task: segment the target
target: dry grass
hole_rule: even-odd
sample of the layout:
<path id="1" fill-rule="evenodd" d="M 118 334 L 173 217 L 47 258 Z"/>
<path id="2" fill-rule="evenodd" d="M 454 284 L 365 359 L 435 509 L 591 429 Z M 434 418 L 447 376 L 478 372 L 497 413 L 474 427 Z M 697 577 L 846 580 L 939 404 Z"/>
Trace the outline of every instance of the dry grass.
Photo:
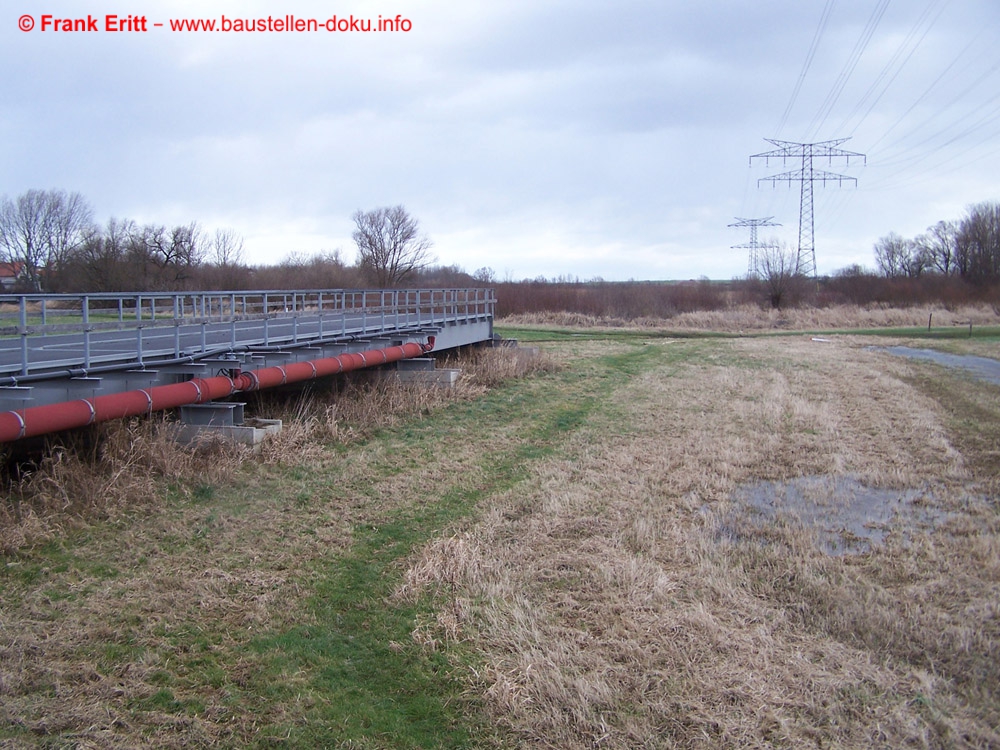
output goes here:
<path id="1" fill-rule="evenodd" d="M 288 403 L 302 420 L 303 435 L 288 437 L 283 457 L 244 462 L 234 490 L 211 505 L 199 499 L 199 485 L 178 477 L 178 501 L 120 521 L 110 534 L 45 554 L 31 572 L 32 556 L 8 558 L 5 575 L 32 581 L 6 593 L 0 624 L 0 718 L 39 739 L 104 747 L 246 746 L 281 742 L 261 735 L 259 726 L 304 721 L 311 696 L 305 674 L 281 675 L 282 686 L 303 697 L 282 705 L 251 693 L 257 663 L 245 647 L 256 632 L 315 625 L 302 610 L 315 566 L 352 550 L 356 531 L 405 506 L 430 507 L 463 484 L 483 488 L 480 515 L 413 552 L 393 599 L 411 600 L 431 592 L 435 607 L 413 622 L 412 640 L 428 651 L 460 652 L 468 693 L 482 702 L 511 745 L 530 747 L 1000 747 L 1000 528 L 995 443 L 961 438 L 969 415 L 951 410 L 958 396 L 981 409 L 976 419 L 998 419 L 1000 396 L 985 386 L 950 379 L 902 359 L 874 353 L 847 336 L 826 344 L 786 337 L 634 344 L 582 338 L 559 344 L 554 358 L 530 365 L 488 360 L 481 375 L 466 367 L 465 385 L 452 393 L 426 392 L 415 401 L 386 383 L 350 386 L 353 399 Z M 767 522 L 737 503 L 734 490 L 761 479 L 780 481 L 811 475 L 850 477 L 882 490 L 921 490 L 920 501 L 948 514 L 940 528 L 897 530 L 868 554 L 831 557 L 793 516 Z M 479 424 L 472 408 L 464 420 L 440 419 L 421 432 L 422 419 L 439 401 L 476 396 L 507 369 L 567 362 L 567 371 L 519 392 L 527 412 L 594 403 L 577 421 L 552 418 L 544 438 L 525 416 Z M 495 461 L 523 455 L 515 468 L 526 478 L 494 492 L 480 474 Z M 403 405 L 395 417 L 369 425 L 374 403 Z M 528 441 L 545 441 L 546 451 L 518 453 Z M 159 706 L 165 687 L 178 706 Z M 604 359 L 628 363 L 628 377 Z M 393 746 L 374 737 L 366 747 Z"/>
<path id="2" fill-rule="evenodd" d="M 303 391 L 292 397 L 261 394 L 253 408 L 259 415 L 283 420 L 283 432 L 265 443 L 261 459 L 270 463 L 319 459 L 333 443 L 345 444 L 371 436 L 375 432 L 424 415 L 448 402 L 474 399 L 507 381 L 554 369 L 558 366 L 549 355 L 510 348 L 474 348 L 468 351 L 447 356 L 438 363 L 439 368 L 460 369 L 461 375 L 454 387 L 428 387 L 424 385 L 402 383 L 390 375 L 358 373 L 344 381 L 340 389 Z"/>
<path id="3" fill-rule="evenodd" d="M 248 460 L 270 464 L 298 464 L 322 460 L 332 444 L 347 445 L 457 399 L 472 399 L 505 381 L 555 367 L 548 356 L 527 356 L 514 350 L 478 349 L 447 359 L 442 366 L 457 367 L 464 372 L 455 389 L 404 385 L 391 378 L 371 378 L 362 374 L 344 381 L 340 387 L 295 392 L 290 395 L 257 394 L 251 410 L 264 417 L 283 420 L 283 432 L 266 442 L 258 457 L 240 447 L 207 440 L 193 447 L 177 444 L 171 437 L 172 423 L 161 417 L 107 423 L 53 443 L 35 463 L 11 464 L 12 476 L 7 480 L 8 501 L 0 503 L 0 553 L 9 554 L 25 546 L 41 543 L 93 521 L 106 521 L 160 502 L 159 491 L 165 481 L 183 495 L 227 480 Z"/>
<path id="4" fill-rule="evenodd" d="M 488 665 L 471 676 L 471 688 L 487 697 L 495 719 L 533 747 L 989 747 L 998 745 L 1000 673 L 1000 525 L 995 506 L 980 497 L 990 479 L 972 476 L 948 436 L 943 409 L 904 380 L 909 365 L 848 345 L 781 340 L 737 340 L 682 368 L 655 370 L 619 389 L 601 417 L 573 436 L 562 456 L 535 467 L 532 480 L 485 508 L 481 524 L 430 545 L 410 570 L 400 595 L 431 589 L 440 597 L 437 638 L 472 641 Z M 870 486 L 892 488 L 934 487 L 934 501 L 955 514 L 949 526 L 906 542 L 896 534 L 870 555 L 833 558 L 821 552 L 811 531 L 787 520 L 761 525 L 732 505 L 733 489 L 759 478 L 782 479 L 817 474 L 848 475 Z"/>
<path id="5" fill-rule="evenodd" d="M 517 326 L 526 325 L 600 327 L 612 328 L 633 327 L 652 329 L 710 331 L 735 333 L 771 330 L 816 330 L 926 326 L 931 314 L 934 326 L 975 325 L 1000 325 L 1000 314 L 994 305 L 978 305 L 949 309 L 939 306 L 892 307 L 843 305 L 820 308 L 793 308 L 786 310 L 767 309 L 752 305 L 739 305 L 728 309 L 682 313 L 668 319 L 646 318 L 630 321 L 608 317 L 596 317 L 573 313 L 545 313 L 514 315 L 500 321 L 501 325 Z"/>
<path id="6" fill-rule="evenodd" d="M 257 684 L 259 665 L 246 645 L 259 633 L 311 624 L 302 606 L 314 568 L 349 551 L 357 525 L 373 524 L 406 502 L 423 502 L 423 483 L 451 483 L 462 468 L 447 462 L 414 477 L 392 473 L 373 486 L 390 457 L 373 433 L 451 401 L 482 392 L 477 380 L 553 367 L 546 357 L 509 364 L 507 352 L 483 352 L 461 361 L 470 382 L 451 391 L 407 388 L 393 381 L 353 382 L 331 400 L 291 398 L 290 405 L 303 420 L 258 457 L 243 451 L 235 462 L 228 452 L 191 452 L 162 437 L 159 424 L 137 421 L 108 428 L 95 457 L 82 450 L 58 453 L 26 481 L 48 490 L 32 492 L 32 515 L 44 528 L 9 537 L 15 550 L 5 555 L 0 580 L 9 582 L 0 611 L 0 732 L 19 727 L 22 746 L 57 744 L 84 747 L 241 747 L 257 742 L 267 745 L 259 727 L 301 707 L 252 703 L 249 708 L 235 696 Z M 288 674 L 281 685 L 296 686 L 305 678 Z M 114 495 L 99 503 L 100 490 Z"/>
<path id="7" fill-rule="evenodd" d="M 159 418 L 147 420 L 132 419 L 104 424 L 51 443 L 36 461 L 9 464 L 11 476 L 7 478 L 8 500 L 0 504 L 0 553 L 8 554 L 24 546 L 44 542 L 72 528 L 78 528 L 96 520 L 107 521 L 159 502 L 159 489 L 163 482 L 171 483 L 181 493 L 191 493 L 198 485 L 218 482 L 233 474 L 248 456 L 246 452 L 207 441 L 193 448 L 177 444 L 170 436 L 171 424 Z"/>

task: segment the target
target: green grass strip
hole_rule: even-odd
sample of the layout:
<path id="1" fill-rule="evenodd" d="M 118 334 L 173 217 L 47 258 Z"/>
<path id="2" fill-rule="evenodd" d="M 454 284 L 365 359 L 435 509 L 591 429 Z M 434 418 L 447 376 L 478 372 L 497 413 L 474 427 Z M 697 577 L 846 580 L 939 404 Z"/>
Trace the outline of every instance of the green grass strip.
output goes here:
<path id="1" fill-rule="evenodd" d="M 286 719 L 263 730 L 259 746 L 279 743 L 285 747 L 338 747 L 458 748 L 477 746 L 476 738 L 490 731 L 474 699 L 464 694 L 455 668 L 474 656 L 450 643 L 446 649 L 428 650 L 410 636 L 418 620 L 432 613 L 433 602 L 428 596 L 413 604 L 389 599 L 410 554 L 474 511 L 483 498 L 507 490 L 529 477 L 529 463 L 557 453 L 565 438 L 583 423 L 621 379 L 592 376 L 610 372 L 628 376 L 654 366 L 661 347 L 637 347 L 622 354 L 584 363 L 583 372 L 571 369 L 554 376 L 537 378 L 505 388 L 473 403 L 456 406 L 414 428 L 381 434 L 391 450 L 393 441 L 434 441 L 437 450 L 446 450 L 449 437 L 457 425 L 492 421 L 516 422 L 521 438 L 500 454 L 479 454 L 474 480 L 458 475 L 438 498 L 418 498 L 375 525 L 356 527 L 350 554 L 323 562 L 314 572 L 303 626 L 258 638 L 252 645 L 264 665 L 258 689 L 269 703 L 287 705 Z"/>

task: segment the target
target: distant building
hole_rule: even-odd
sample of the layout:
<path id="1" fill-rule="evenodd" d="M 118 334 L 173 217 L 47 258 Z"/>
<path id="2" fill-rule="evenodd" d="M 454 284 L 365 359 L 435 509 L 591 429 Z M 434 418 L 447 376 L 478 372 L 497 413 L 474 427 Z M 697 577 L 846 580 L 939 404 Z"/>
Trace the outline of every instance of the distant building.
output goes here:
<path id="1" fill-rule="evenodd" d="M 24 262 L 2 262 L 0 265 L 0 290 L 5 291 L 10 291 L 26 280 Z"/>

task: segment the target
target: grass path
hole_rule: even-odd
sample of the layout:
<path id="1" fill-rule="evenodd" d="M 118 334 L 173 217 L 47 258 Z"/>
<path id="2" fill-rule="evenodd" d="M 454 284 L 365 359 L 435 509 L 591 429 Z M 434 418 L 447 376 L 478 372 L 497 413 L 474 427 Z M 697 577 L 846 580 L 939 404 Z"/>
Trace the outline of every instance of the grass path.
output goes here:
<path id="1" fill-rule="evenodd" d="M 844 336 L 829 346 L 792 338 L 679 340 L 630 332 L 576 336 L 560 331 L 546 344 L 564 364 L 561 370 L 510 383 L 474 400 L 452 402 L 360 440 L 272 463 L 247 464 L 225 483 L 208 476 L 164 487 L 147 511 L 101 522 L 6 558 L 0 576 L 0 745 L 15 747 L 505 747 L 894 746 L 985 746 L 995 741 L 997 674 L 1000 524 L 988 503 L 997 434 L 1000 399 L 983 385 L 942 380 L 939 372 L 868 352 Z M 730 492 L 744 482 L 827 472 L 886 488 L 934 487 L 925 500 L 951 512 L 946 529 L 890 539 L 870 555 L 833 558 L 820 552 L 810 532 L 786 518 L 766 524 L 733 506 Z"/>
<path id="2" fill-rule="evenodd" d="M 416 625 L 431 614 L 427 601 L 409 602 L 390 596 L 400 582 L 400 564 L 416 549 L 474 512 L 485 498 L 508 491 L 529 479 L 531 463 L 558 451 L 561 442 L 600 402 L 606 383 L 574 378 L 557 391 L 561 397 L 542 399 L 553 391 L 551 382 L 535 382 L 449 410 L 448 419 L 433 419 L 379 439 L 375 486 L 366 472 L 361 487 L 351 487 L 384 512 L 353 529 L 353 543 L 346 556 L 322 560 L 308 575 L 314 589 L 307 602 L 307 625 L 255 640 L 251 647 L 264 655 L 263 684 L 278 682 L 289 674 L 307 674 L 308 689 L 315 696 L 309 708 L 267 732 L 298 746 L 329 746 L 345 741 L 385 743 L 402 747 L 461 747 L 488 729 L 475 723 L 476 705 L 462 696 L 462 681 L 453 677 L 453 661 L 464 649 L 439 650 L 411 637 Z M 498 424 L 497 434 L 488 436 L 475 426 Z M 467 441 L 473 430 L 477 444 L 471 451 Z M 386 508 L 386 496 L 403 502 Z M 414 470 L 422 476 L 420 484 L 411 481 Z"/>
<path id="3" fill-rule="evenodd" d="M 494 497 L 484 518 L 461 534 L 430 545 L 408 575 L 409 587 L 438 593 L 440 610 L 460 613 L 439 630 L 472 638 L 488 666 L 475 683 L 494 719 L 529 746 L 578 747 L 989 746 L 996 743 L 999 629 L 994 615 L 1000 584 L 996 475 L 975 451 L 958 450 L 970 423 L 952 410 L 961 391 L 988 416 L 980 450 L 995 451 L 1000 399 L 988 386 L 921 369 L 921 378 L 948 385 L 947 409 L 908 364 L 890 360 L 846 338 L 825 344 L 802 337 L 656 344 L 559 451 L 534 466 L 535 479 L 515 493 Z M 837 475 L 886 492 L 923 489 L 915 504 L 902 504 L 887 541 L 867 555 L 834 557 L 820 551 L 814 532 L 793 514 L 768 520 L 733 503 L 732 490 L 756 479 L 784 480 L 811 475 Z M 948 516 L 939 528 L 911 527 L 905 512 L 931 506 Z M 814 500 L 833 508 L 853 502 L 832 492 Z"/>
<path id="4" fill-rule="evenodd" d="M 488 731 L 455 675 L 452 653 L 428 651 L 410 635 L 419 621 L 428 616 L 428 604 L 389 600 L 411 551 L 475 512 L 481 500 L 529 480 L 533 463 L 553 453 L 616 384 L 610 373 L 646 356 L 638 350 L 593 363 L 587 374 L 573 369 L 513 384 L 474 401 L 460 402 L 349 447 L 328 451 L 319 461 L 248 467 L 230 486 L 196 483 L 194 493 L 174 495 L 146 517 L 127 517 L 112 525 L 98 525 L 6 560 L 3 571 L 2 726 L 0 736 L 16 743 L 55 741 L 167 746 L 193 741 L 203 744 L 321 746 L 343 742 L 377 746 L 458 747 Z"/>

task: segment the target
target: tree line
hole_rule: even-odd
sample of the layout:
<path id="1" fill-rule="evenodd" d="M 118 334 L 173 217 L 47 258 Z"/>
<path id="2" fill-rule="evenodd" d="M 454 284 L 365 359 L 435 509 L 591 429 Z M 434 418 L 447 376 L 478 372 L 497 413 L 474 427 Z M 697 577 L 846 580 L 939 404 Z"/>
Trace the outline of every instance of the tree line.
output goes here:
<path id="1" fill-rule="evenodd" d="M 29 293 L 219 290 L 238 290 L 256 288 L 313 288 L 390 287 L 405 284 L 472 285 L 472 278 L 456 267 L 434 267 L 430 240 L 421 232 L 418 221 L 401 206 L 382 207 L 353 214 L 357 261 L 348 264 L 338 249 L 310 257 L 292 254 L 273 266 L 253 266 L 246 263 L 243 238 L 233 229 L 220 229 L 208 234 L 195 222 L 173 226 L 111 217 L 104 226 L 96 224 L 91 206 L 78 192 L 33 189 L 13 198 L 0 198 L 0 261 L 5 291 Z"/>
<path id="2" fill-rule="evenodd" d="M 247 265 L 242 237 L 230 228 L 207 233 L 195 222 L 173 226 L 113 218 L 100 227 L 94 222 L 92 209 L 78 193 L 31 190 L 18 197 L 0 199 L 0 261 L 8 272 L 3 291 L 48 293 L 387 287 L 494 287 L 497 293 L 499 315 L 539 312 L 567 312 L 624 319 L 667 318 L 682 312 L 719 309 L 738 304 L 753 303 L 771 307 L 886 304 L 898 306 L 933 303 L 955 305 L 976 301 L 997 302 L 1000 285 L 1000 204 L 987 202 L 972 206 L 961 221 L 940 221 L 918 237 L 907 241 L 892 233 L 874 244 L 876 271 L 854 264 L 818 281 L 799 275 L 794 250 L 765 246 L 754 274 L 730 281 L 630 282 L 581 281 L 577 278 L 502 280 L 487 266 L 469 274 L 459 266 L 434 266 L 430 240 L 421 232 L 418 222 L 401 205 L 355 212 L 353 238 L 358 250 L 354 262 L 346 261 L 339 249 L 313 255 L 293 254 L 272 265 Z"/>
<path id="3" fill-rule="evenodd" d="M 879 239 L 873 246 L 878 273 L 888 278 L 918 278 L 926 274 L 939 274 L 945 276 L 956 276 L 974 283 L 995 283 L 1000 280 L 1000 202 L 983 202 L 969 207 L 965 216 L 957 221 L 940 221 L 915 238 L 905 238 L 894 232 Z"/>

